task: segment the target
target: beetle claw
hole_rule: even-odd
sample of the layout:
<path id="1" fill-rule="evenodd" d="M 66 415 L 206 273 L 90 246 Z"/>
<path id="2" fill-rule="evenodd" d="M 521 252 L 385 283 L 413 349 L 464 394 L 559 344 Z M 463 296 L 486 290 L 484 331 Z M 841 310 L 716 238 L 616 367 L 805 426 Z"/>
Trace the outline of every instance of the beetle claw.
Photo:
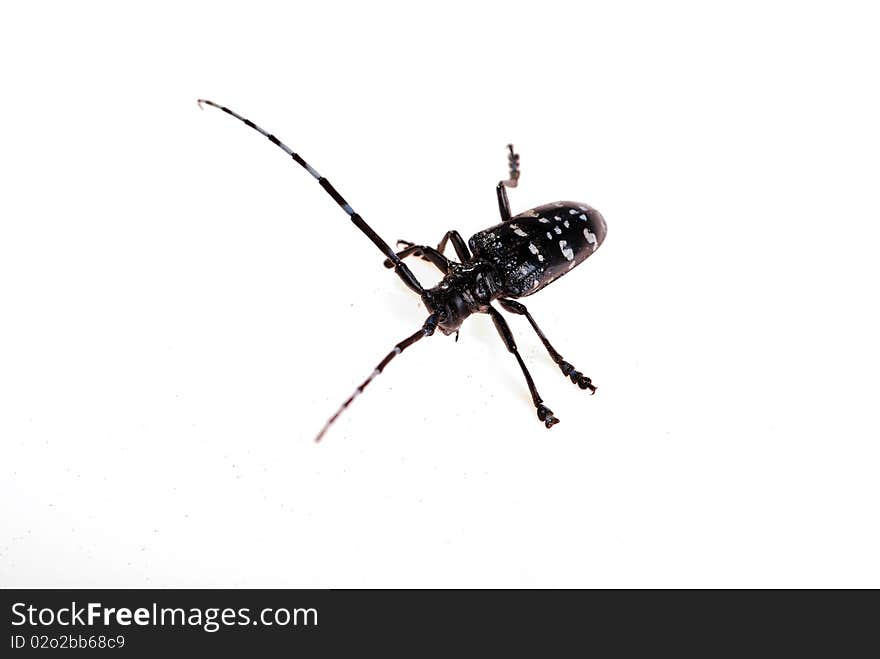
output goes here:
<path id="1" fill-rule="evenodd" d="M 586 376 L 581 376 L 577 381 L 577 385 L 583 390 L 589 389 L 591 395 L 595 394 L 596 388 L 592 383 L 590 378 Z"/>

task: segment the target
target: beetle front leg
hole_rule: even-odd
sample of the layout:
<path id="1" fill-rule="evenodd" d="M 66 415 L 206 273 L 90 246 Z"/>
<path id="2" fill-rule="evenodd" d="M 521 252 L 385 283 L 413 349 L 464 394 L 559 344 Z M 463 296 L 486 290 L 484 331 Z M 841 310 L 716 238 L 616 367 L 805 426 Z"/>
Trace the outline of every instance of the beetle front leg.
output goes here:
<path id="1" fill-rule="evenodd" d="M 520 303 L 507 299 L 499 298 L 498 301 L 504 309 L 512 313 L 525 316 L 529 322 L 554 361 L 560 368 L 564 376 L 569 377 L 571 381 L 582 389 L 586 390 L 590 390 L 591 395 L 595 393 L 598 388 L 592 384 L 592 380 L 579 371 L 571 364 L 563 359 L 561 355 L 555 350 L 541 330 L 525 306 Z"/>
<path id="2" fill-rule="evenodd" d="M 550 409 L 545 406 L 537 390 L 532 377 L 519 353 L 511 331 L 506 321 L 500 313 L 490 306 L 487 312 L 491 317 L 509 352 L 514 355 L 524 375 L 537 412 L 538 419 L 543 422 L 548 430 L 559 421 Z"/>
<path id="3" fill-rule="evenodd" d="M 472 256 L 466 243 L 457 230 L 451 230 L 446 233 L 438 245 L 437 251 L 443 253 L 448 242 L 451 242 L 458 258 L 461 264 L 471 259 Z"/>
<path id="4" fill-rule="evenodd" d="M 411 256 L 416 256 L 432 263 L 446 275 L 449 270 L 449 260 L 439 251 L 431 247 L 422 245 L 416 245 L 408 241 L 398 240 L 398 245 L 406 245 L 405 249 L 397 253 L 397 256 L 402 259 Z M 395 266 L 390 259 L 386 259 L 382 264 L 389 269 Z"/>

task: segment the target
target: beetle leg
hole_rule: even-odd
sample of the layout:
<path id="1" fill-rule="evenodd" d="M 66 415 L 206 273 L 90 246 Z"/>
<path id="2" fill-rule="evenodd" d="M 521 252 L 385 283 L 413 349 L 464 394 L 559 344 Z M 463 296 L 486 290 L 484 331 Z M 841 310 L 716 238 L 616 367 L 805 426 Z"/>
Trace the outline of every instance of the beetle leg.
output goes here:
<path id="1" fill-rule="evenodd" d="M 524 375 L 537 412 L 538 419 L 543 422 L 548 430 L 560 420 L 554 416 L 552 411 L 545 406 L 537 390 L 532 377 L 519 353 L 511 331 L 506 321 L 499 312 L 490 306 L 487 312 L 491 317 L 509 352 L 514 355 Z"/>
<path id="2" fill-rule="evenodd" d="M 498 301 L 504 309 L 512 313 L 525 316 L 531 325 L 545 347 L 553 360 L 560 368 L 564 376 L 569 377 L 572 383 L 576 384 L 583 390 L 589 389 L 592 396 L 598 388 L 592 384 L 591 379 L 584 375 L 562 357 L 552 346 L 524 305 L 509 299 L 499 298 Z"/>
<path id="3" fill-rule="evenodd" d="M 506 188 L 512 188 L 517 187 L 520 174 L 519 161 L 520 157 L 518 153 L 515 153 L 512 144 L 507 144 L 508 156 L 509 178 L 498 183 L 496 190 L 501 217 L 503 222 L 509 221 L 511 217 L 510 206 Z"/>
<path id="4" fill-rule="evenodd" d="M 398 245 L 402 244 L 406 245 L 405 249 L 397 253 L 398 258 L 402 259 L 411 256 L 416 256 L 432 263 L 445 274 L 449 272 L 449 261 L 443 254 L 431 247 L 422 245 L 416 245 L 407 241 L 399 240 Z M 394 266 L 390 259 L 386 259 L 382 264 L 387 268 L 393 268 Z"/>
<path id="5" fill-rule="evenodd" d="M 460 262 L 464 263 L 472 258 L 472 256 L 466 243 L 457 230 L 451 230 L 446 233 L 440 242 L 437 249 L 439 252 L 443 253 L 446 247 L 448 241 L 451 241 L 453 247 Z"/>

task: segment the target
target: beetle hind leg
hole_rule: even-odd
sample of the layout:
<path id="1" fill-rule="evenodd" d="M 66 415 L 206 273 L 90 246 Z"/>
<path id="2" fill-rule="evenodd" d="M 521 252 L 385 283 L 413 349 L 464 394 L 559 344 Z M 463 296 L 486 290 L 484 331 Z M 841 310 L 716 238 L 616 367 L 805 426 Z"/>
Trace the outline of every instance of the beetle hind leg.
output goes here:
<path id="1" fill-rule="evenodd" d="M 526 317 L 553 360 L 560 368 L 564 376 L 568 378 L 582 390 L 589 390 L 591 395 L 596 393 L 597 387 L 592 383 L 591 379 L 578 370 L 569 362 L 565 360 L 552 346 L 524 305 L 509 299 L 499 298 L 499 302 L 505 310 Z"/>
<path id="2" fill-rule="evenodd" d="M 519 352 L 507 322 L 496 309 L 489 307 L 487 312 L 491 317 L 509 352 L 514 355 L 522 371 L 525 378 L 536 409 L 538 419 L 543 422 L 546 428 L 550 429 L 560 421 L 549 408 L 545 406 L 537 390 L 532 377 L 525 364 Z"/>

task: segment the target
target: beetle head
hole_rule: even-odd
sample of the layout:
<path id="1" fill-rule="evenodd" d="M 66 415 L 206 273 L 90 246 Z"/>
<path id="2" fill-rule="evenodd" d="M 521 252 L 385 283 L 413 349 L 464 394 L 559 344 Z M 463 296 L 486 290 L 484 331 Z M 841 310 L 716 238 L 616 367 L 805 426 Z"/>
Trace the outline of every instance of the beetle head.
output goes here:
<path id="1" fill-rule="evenodd" d="M 446 335 L 455 334 L 465 319 L 473 313 L 462 290 L 452 286 L 447 281 L 441 281 L 436 287 L 426 290 L 423 296 L 423 301 L 429 311 L 438 313 L 439 317 L 438 327 Z"/>

